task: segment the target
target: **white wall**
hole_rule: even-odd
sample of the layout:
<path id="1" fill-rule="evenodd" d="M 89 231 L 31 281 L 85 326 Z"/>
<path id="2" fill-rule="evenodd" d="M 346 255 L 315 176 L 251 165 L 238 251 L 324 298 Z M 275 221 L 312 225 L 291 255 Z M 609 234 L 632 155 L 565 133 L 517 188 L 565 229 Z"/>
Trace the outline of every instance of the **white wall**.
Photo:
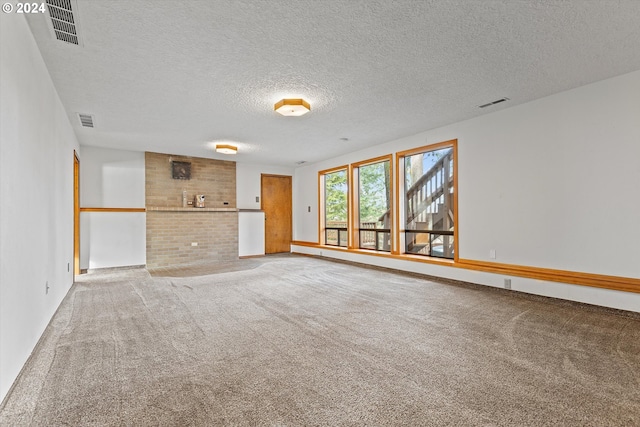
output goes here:
<path id="1" fill-rule="evenodd" d="M 240 209 L 260 209 L 261 204 L 260 201 L 256 201 L 256 197 L 261 197 L 261 174 L 267 174 L 293 176 L 294 172 L 294 168 L 285 167 L 244 163 L 236 163 L 236 181 L 237 207 Z"/>
<path id="2" fill-rule="evenodd" d="M 81 212 L 81 269 L 91 269 L 146 265 L 146 216 L 145 212 L 133 213 L 93 212 Z"/>
<path id="3" fill-rule="evenodd" d="M 260 256 L 265 254 L 265 214 L 261 211 L 240 211 L 238 215 L 238 255 L 241 257 Z"/>
<path id="4" fill-rule="evenodd" d="M 295 175 L 294 240 L 317 242 L 317 171 L 381 155 L 451 139 L 458 139 L 459 257 L 468 259 L 635 278 L 640 278 L 640 199 L 637 188 L 640 175 L 640 70 L 466 121 L 394 141 L 327 161 L 298 168 Z M 524 291 L 640 311 L 640 294 L 636 294 L 518 279 Z M 483 278 L 496 276 L 489 281 L 500 284 L 503 277 L 448 268 L 448 277 L 490 284 Z M 416 264 L 421 273 L 444 275 L 440 267 Z M 379 257 L 362 257 L 360 261 L 378 265 L 383 262 Z M 489 258 L 489 249 L 496 249 L 496 260 Z M 312 206 L 312 212 L 307 214 L 307 206 Z M 331 256 L 344 256 L 332 251 Z"/>
<path id="5" fill-rule="evenodd" d="M 143 152 L 137 152 L 82 146 L 80 153 L 80 177 L 81 207 L 122 208 L 145 208 L 145 158 Z M 141 265 L 146 264 L 146 213 L 81 212 L 81 268 L 86 269 Z"/>
<path id="6" fill-rule="evenodd" d="M 73 156 L 78 147 L 77 140 L 31 33 L 23 16 L 14 14 L 1 14 L 0 21 L 0 166 L 0 400 L 4 398 L 73 281 Z M 48 282 L 50 288 L 47 294 L 44 286 Z"/>
<path id="7" fill-rule="evenodd" d="M 86 146 L 82 146 L 80 150 L 81 158 L 81 207 L 118 207 L 141 208 L 145 207 L 145 156 L 143 152 L 137 152 Z"/>

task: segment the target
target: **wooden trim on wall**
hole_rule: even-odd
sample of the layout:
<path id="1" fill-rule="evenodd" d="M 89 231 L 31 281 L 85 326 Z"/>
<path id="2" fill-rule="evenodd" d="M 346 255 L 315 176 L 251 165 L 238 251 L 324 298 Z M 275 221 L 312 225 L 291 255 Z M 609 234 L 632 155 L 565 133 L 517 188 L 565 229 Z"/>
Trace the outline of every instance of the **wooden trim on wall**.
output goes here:
<path id="1" fill-rule="evenodd" d="M 73 270 L 74 282 L 75 280 L 75 276 L 81 274 L 80 263 L 80 161 L 77 153 L 74 149 L 74 174 L 73 178 L 74 182 L 74 221 L 74 243 L 73 266 Z"/>
<path id="2" fill-rule="evenodd" d="M 292 178 L 293 178 L 292 175 L 278 174 L 273 174 L 261 173 L 261 178 L 262 176 L 275 177 Z"/>
<path id="3" fill-rule="evenodd" d="M 459 210 L 458 203 L 459 186 L 458 175 L 458 148 L 457 139 L 453 139 L 455 140 L 451 140 L 453 144 L 453 155 L 454 169 L 453 173 L 454 187 L 454 198 L 453 202 L 454 206 L 454 228 L 455 232 L 454 239 L 454 261 L 457 262 L 459 261 L 459 247 L 460 233 L 459 218 L 458 214 Z"/>
<path id="4" fill-rule="evenodd" d="M 320 175 L 324 175 L 332 173 L 343 170 L 348 170 L 349 165 L 347 164 L 328 169 L 322 170 L 317 173 Z"/>
<path id="5" fill-rule="evenodd" d="M 101 207 L 84 207 L 80 208 L 80 212 L 116 212 L 120 213 L 137 212 L 146 212 L 146 208 L 117 208 L 111 207 L 113 208 Z"/>
<path id="6" fill-rule="evenodd" d="M 480 261 L 467 259 L 461 259 L 454 266 L 466 269 L 475 270 L 499 274 L 516 276 L 540 280 L 572 284 L 608 289 L 631 292 L 640 293 L 640 279 L 617 276 L 604 275 L 592 273 L 580 272 L 510 264 Z"/>
<path id="7" fill-rule="evenodd" d="M 349 186 L 348 190 L 350 197 L 349 196 L 350 205 L 348 209 L 349 215 L 348 227 L 349 243 L 348 247 L 351 249 L 355 249 L 359 247 L 359 244 L 357 228 L 358 220 L 360 213 L 358 200 L 356 200 L 356 196 L 357 192 L 355 191 L 356 183 L 359 188 L 360 183 L 359 170 L 357 180 L 356 177 L 356 168 L 352 163 L 349 167 L 349 178 L 348 182 Z"/>
<path id="8" fill-rule="evenodd" d="M 317 231 L 318 233 L 317 240 L 317 244 L 321 244 L 324 243 L 324 239 L 322 233 L 324 226 L 324 185 L 323 174 L 320 172 L 318 172 L 318 178 L 317 209 L 317 216 L 318 214 L 317 223 L 318 227 Z"/>
<path id="9" fill-rule="evenodd" d="M 399 157 L 404 157 L 426 152 L 427 151 L 432 151 L 440 149 L 457 145 L 457 139 L 453 139 L 451 140 L 445 141 L 415 148 L 398 152 L 395 154 Z"/>
<path id="10" fill-rule="evenodd" d="M 402 240 L 400 234 L 400 181 L 400 170 L 404 168 L 400 168 L 400 156 L 396 152 L 395 157 L 394 195 L 394 202 L 395 200 L 394 209 L 394 245 L 392 248 L 391 254 L 398 255 L 400 254 L 400 243 Z M 404 182 L 403 187 L 404 189 Z"/>
<path id="11" fill-rule="evenodd" d="M 393 251 L 397 244 L 396 242 L 399 236 L 398 229 L 394 227 L 396 219 L 396 209 L 394 206 L 395 191 L 396 187 L 394 182 L 395 176 L 394 159 L 392 154 L 388 155 L 389 167 L 389 174 L 390 186 L 389 190 L 391 194 L 389 198 L 390 219 L 389 223 L 390 233 L 390 253 L 398 253 L 397 251 Z"/>
<path id="12" fill-rule="evenodd" d="M 392 155 L 388 154 L 389 155 L 385 155 L 370 159 L 365 160 L 363 161 L 355 162 L 351 164 L 354 168 L 368 165 L 382 162 L 387 161 L 391 161 Z"/>
<path id="13" fill-rule="evenodd" d="M 509 276 L 514 276 L 559 283 L 579 285 L 627 292 L 640 293 L 640 279 L 618 276 L 605 275 L 590 273 L 509 264 L 462 259 L 457 261 L 406 254 L 399 255 L 358 249 L 358 250 L 334 247 L 334 246 L 319 245 L 313 242 L 293 241 L 292 245 L 298 246 L 311 247 L 324 250 L 335 250 L 372 256 L 391 258 L 395 259 L 478 271 Z"/>
<path id="14" fill-rule="evenodd" d="M 326 245 L 322 245 L 315 242 L 305 241 L 299 241 L 295 240 L 290 244 L 298 246 L 314 247 L 319 248 L 321 247 L 324 248 L 325 246 Z M 326 246 L 329 248 L 333 248 L 333 246 Z"/>
<path id="15" fill-rule="evenodd" d="M 354 229 L 354 224 L 355 220 L 353 216 L 355 199 L 354 201 L 355 192 L 353 190 L 353 168 L 350 163 L 347 170 L 347 238 L 347 246 L 350 250 L 355 248 Z"/>

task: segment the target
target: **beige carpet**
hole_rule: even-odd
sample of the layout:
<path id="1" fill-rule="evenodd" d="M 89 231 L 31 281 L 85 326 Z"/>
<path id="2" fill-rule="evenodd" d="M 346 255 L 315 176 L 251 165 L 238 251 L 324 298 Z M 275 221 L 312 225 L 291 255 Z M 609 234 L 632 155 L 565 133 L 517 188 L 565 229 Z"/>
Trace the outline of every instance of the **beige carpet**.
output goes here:
<path id="1" fill-rule="evenodd" d="M 246 258 L 233 261 L 226 261 L 223 263 L 201 263 L 189 265 L 162 267 L 148 269 L 149 274 L 153 277 L 192 277 L 201 276 L 252 269 L 257 267 L 263 263 L 264 258 Z"/>
<path id="2" fill-rule="evenodd" d="M 419 277 L 299 256 L 265 257 L 249 268 L 199 277 L 167 278 L 152 277 L 143 269 L 85 275 L 70 291 L 0 412 L 0 426 L 211 426 L 215 425 L 266 426 L 388 426 L 392 425 L 455 426 L 640 426 L 640 316 L 480 287 L 437 283 Z"/>

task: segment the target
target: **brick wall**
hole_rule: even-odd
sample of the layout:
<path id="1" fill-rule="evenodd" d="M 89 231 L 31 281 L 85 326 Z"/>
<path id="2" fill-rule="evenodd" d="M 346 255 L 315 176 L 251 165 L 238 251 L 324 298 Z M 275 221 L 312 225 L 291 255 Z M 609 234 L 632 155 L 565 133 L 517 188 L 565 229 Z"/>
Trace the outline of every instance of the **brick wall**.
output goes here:
<path id="1" fill-rule="evenodd" d="M 147 267 L 152 268 L 188 264 L 201 262 L 224 261 L 238 259 L 238 212 L 182 212 L 160 211 L 147 211 Z M 196 242 L 198 246 L 192 246 L 192 242 Z"/>
<path id="2" fill-rule="evenodd" d="M 145 191 L 146 205 L 153 207 L 182 207 L 182 191 L 187 190 L 188 200 L 193 201 L 195 194 L 204 194 L 206 207 L 214 208 L 219 207 L 236 207 L 236 162 L 145 152 Z M 172 179 L 172 161 L 191 162 L 191 180 Z M 223 204 L 228 201 L 228 205 Z"/>
<path id="3" fill-rule="evenodd" d="M 235 162 L 146 152 L 145 157 L 146 181 L 145 186 L 147 212 L 146 216 L 147 268 L 183 265 L 202 262 L 222 262 L 238 259 L 238 213 L 236 209 L 236 175 Z M 188 200 L 193 200 L 194 194 L 204 194 L 206 210 L 190 207 L 187 211 L 167 210 L 153 210 L 149 208 L 182 208 L 182 190 L 187 190 Z M 173 179 L 171 163 L 173 160 L 191 162 L 191 180 Z M 210 211 L 211 208 L 233 208 L 228 211 Z"/>

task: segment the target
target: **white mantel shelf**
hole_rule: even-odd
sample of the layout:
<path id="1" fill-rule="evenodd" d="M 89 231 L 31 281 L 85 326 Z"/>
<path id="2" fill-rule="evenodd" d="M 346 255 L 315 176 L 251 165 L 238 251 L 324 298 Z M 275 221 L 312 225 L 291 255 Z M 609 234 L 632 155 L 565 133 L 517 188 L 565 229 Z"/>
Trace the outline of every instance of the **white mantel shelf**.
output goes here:
<path id="1" fill-rule="evenodd" d="M 172 212 L 238 212 L 238 208 L 209 208 L 179 207 L 146 207 L 146 211 L 151 212 L 149 211 Z"/>

